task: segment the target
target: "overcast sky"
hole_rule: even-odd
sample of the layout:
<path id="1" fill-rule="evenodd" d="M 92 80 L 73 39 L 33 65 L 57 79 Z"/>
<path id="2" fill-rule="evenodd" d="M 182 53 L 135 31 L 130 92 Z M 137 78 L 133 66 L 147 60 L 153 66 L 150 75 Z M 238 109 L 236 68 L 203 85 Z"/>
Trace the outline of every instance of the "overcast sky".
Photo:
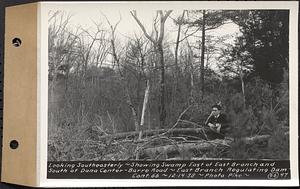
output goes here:
<path id="1" fill-rule="evenodd" d="M 118 27 L 117 31 L 122 35 L 129 36 L 133 36 L 134 33 L 141 33 L 141 30 L 136 22 L 130 14 L 130 10 L 136 10 L 138 17 L 144 25 L 149 33 L 151 33 L 153 24 L 153 20 L 156 15 L 156 10 L 161 8 L 159 6 L 155 6 L 147 4 L 147 6 L 138 5 L 131 6 L 127 4 L 117 4 L 83 3 L 85 4 L 79 3 L 72 4 L 68 3 L 58 4 L 50 4 L 49 9 L 54 11 L 59 10 L 65 11 L 73 15 L 71 21 L 71 25 L 75 26 L 79 25 L 85 28 L 89 28 L 94 26 L 93 21 L 97 22 L 102 22 L 107 26 L 106 20 L 102 14 L 106 16 L 112 24 L 116 24 L 121 15 L 121 21 Z M 218 35 L 222 36 L 223 35 L 234 34 L 239 31 L 237 26 L 233 24 L 227 24 L 214 31 Z M 168 18 L 166 22 L 166 34 L 169 35 L 176 34 L 177 27 L 173 24 L 172 19 Z M 184 7 L 182 9 L 176 6 L 169 9 L 173 10 L 170 16 L 173 18 L 176 18 L 181 15 Z M 201 10 L 200 6 L 198 10 Z"/>
<path id="2" fill-rule="evenodd" d="M 93 30 L 95 26 L 94 22 L 98 23 L 102 22 L 108 30 L 108 25 L 104 15 L 108 18 L 112 25 L 116 24 L 121 16 L 121 21 L 118 26 L 117 31 L 117 36 L 118 40 L 125 41 L 127 40 L 126 36 L 131 37 L 135 34 L 142 35 L 142 31 L 136 22 L 130 14 L 130 10 L 136 10 L 137 16 L 143 24 L 149 34 L 150 34 L 153 29 L 153 21 L 156 15 L 156 10 L 163 6 L 167 8 L 163 10 L 174 10 L 169 17 L 176 18 L 182 15 L 183 10 L 189 8 L 195 10 L 201 10 L 201 7 L 189 6 L 188 7 L 182 6 L 176 6 L 170 7 L 163 4 L 161 6 L 152 4 L 136 5 L 132 6 L 129 4 L 124 4 L 82 3 L 63 3 L 59 4 L 51 4 L 47 5 L 48 11 L 55 11 L 60 10 L 72 15 L 70 22 L 70 26 L 75 29 L 77 25 L 86 29 Z M 233 43 L 237 35 L 239 35 L 239 30 L 238 26 L 232 23 L 229 23 L 207 33 L 214 36 L 233 36 L 228 38 L 227 43 Z M 177 27 L 173 22 L 172 18 L 168 18 L 165 25 L 165 36 L 171 43 L 175 42 L 177 34 Z M 216 68 L 214 63 L 210 66 Z M 201 32 L 197 33 L 200 37 Z M 215 62 L 215 59 L 210 61 Z M 214 56 L 217 57 L 218 53 Z"/>

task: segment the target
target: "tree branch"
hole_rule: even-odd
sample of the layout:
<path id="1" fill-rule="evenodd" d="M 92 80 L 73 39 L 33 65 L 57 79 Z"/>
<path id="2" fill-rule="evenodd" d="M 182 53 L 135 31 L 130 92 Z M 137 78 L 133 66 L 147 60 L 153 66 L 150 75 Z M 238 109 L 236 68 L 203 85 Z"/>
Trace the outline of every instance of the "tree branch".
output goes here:
<path id="1" fill-rule="evenodd" d="M 135 11 L 130 11 L 130 12 L 132 16 L 138 24 L 142 30 L 145 36 L 151 41 L 155 44 L 156 44 L 156 42 L 147 32 L 144 26 L 137 17 L 136 11 L 134 10 Z"/>
<path id="2" fill-rule="evenodd" d="M 164 27 L 166 19 L 167 19 L 172 12 L 172 10 L 168 10 L 165 15 L 163 13 L 160 9 L 158 12 L 161 16 L 160 31 L 160 35 L 158 41 L 158 43 L 161 43 L 163 39 L 164 35 Z"/>

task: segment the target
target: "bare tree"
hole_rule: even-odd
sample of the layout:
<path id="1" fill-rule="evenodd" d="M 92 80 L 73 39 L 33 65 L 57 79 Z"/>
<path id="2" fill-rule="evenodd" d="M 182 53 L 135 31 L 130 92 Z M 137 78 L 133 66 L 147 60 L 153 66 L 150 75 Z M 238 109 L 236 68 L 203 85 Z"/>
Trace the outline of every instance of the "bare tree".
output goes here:
<path id="1" fill-rule="evenodd" d="M 201 30 L 201 39 L 199 42 L 199 48 L 201 49 L 200 54 L 200 75 L 201 95 L 201 96 L 203 100 L 205 82 L 204 84 L 205 73 L 204 66 L 206 47 L 206 35 L 207 31 L 215 29 L 219 27 L 225 23 L 228 19 L 228 18 L 222 15 L 225 14 L 221 11 L 210 11 L 202 10 L 200 11 L 190 11 L 190 13 L 196 15 L 196 16 L 200 13 L 201 17 L 199 18 L 186 20 L 186 23 L 191 27 L 196 27 L 198 31 L 199 27 Z"/>
<path id="2" fill-rule="evenodd" d="M 186 55 L 187 53 L 187 58 L 189 63 L 190 73 L 190 90 L 189 95 L 190 93 L 189 97 L 190 95 L 189 99 L 190 103 L 194 102 L 195 98 L 196 88 L 195 90 L 194 79 L 194 75 L 195 69 L 194 65 L 193 56 L 194 53 L 190 44 L 188 40 L 186 42 L 188 48 L 186 49 L 188 49 Z"/>
<path id="3" fill-rule="evenodd" d="M 175 64 L 177 72 L 178 72 L 179 68 L 178 63 L 178 55 L 179 43 L 183 40 L 180 40 L 181 29 L 183 24 L 183 21 L 185 14 L 186 11 L 184 10 L 182 13 L 181 17 L 176 21 L 175 21 L 178 25 L 177 35 L 176 39 L 175 52 L 174 57 L 175 55 Z M 177 76 L 178 78 L 178 73 Z"/>
<path id="4" fill-rule="evenodd" d="M 159 15 L 160 19 L 160 27 L 159 32 L 156 26 L 156 22 L 154 22 L 155 36 L 156 37 L 149 35 L 144 26 L 138 18 L 137 15 L 136 11 L 130 11 L 131 14 L 142 30 L 144 34 L 153 44 L 157 52 L 158 58 L 159 56 L 160 70 L 160 105 L 159 109 L 160 119 L 160 127 L 164 127 L 166 124 L 166 118 L 165 97 L 165 71 L 164 54 L 163 47 L 164 31 L 165 23 L 170 14 L 171 14 L 172 10 L 167 10 L 169 11 L 163 12 L 162 10 L 158 10 L 160 11 L 157 11 L 157 15 Z"/>
<path id="5" fill-rule="evenodd" d="M 106 20 L 110 27 L 111 33 L 111 41 L 110 39 L 112 54 L 114 61 L 114 63 L 116 63 L 121 79 L 124 83 L 124 89 L 126 97 L 126 101 L 129 106 L 131 110 L 134 122 L 136 132 L 140 130 L 140 127 L 138 121 L 137 112 L 132 102 L 132 100 L 130 96 L 128 84 L 121 70 L 120 58 L 118 54 L 117 55 L 116 44 L 116 31 L 117 27 L 121 20 L 121 15 L 118 21 L 115 25 L 112 25 L 108 19 L 105 15 L 103 15 L 106 19 Z"/>
<path id="6" fill-rule="evenodd" d="M 63 92 L 54 92 L 57 90 L 62 90 L 62 85 L 65 84 L 64 90 L 66 91 L 68 88 L 68 79 L 69 73 L 71 69 L 75 64 L 75 60 L 79 58 L 79 55 L 77 49 L 78 40 L 78 36 L 81 35 L 78 29 L 71 31 L 68 25 L 72 16 L 60 11 L 54 12 L 49 12 L 49 16 L 48 39 L 48 55 L 49 63 L 48 61 L 49 70 L 48 68 L 49 86 L 49 101 L 51 106 L 55 102 L 59 105 L 59 101 L 63 100 Z"/>
<path id="7" fill-rule="evenodd" d="M 65 62 L 67 57 L 69 53 L 68 49 L 73 45 L 75 41 L 73 37 L 67 31 L 67 27 L 71 18 L 71 15 L 67 15 L 63 12 L 57 11 L 55 12 L 49 12 L 49 24 L 50 22 L 48 29 L 48 40 L 49 62 L 49 70 L 48 68 L 50 81 L 49 85 L 50 91 L 50 95 L 53 90 L 53 89 L 57 79 L 59 72 L 60 69 Z"/>
<path id="8" fill-rule="evenodd" d="M 144 96 L 142 111 L 141 116 L 140 126 L 143 130 L 145 123 L 145 119 L 146 111 L 148 104 L 149 99 L 150 87 L 150 79 L 147 79 L 146 84 L 146 86 Z M 141 139 L 142 135 L 142 130 L 141 130 L 139 135 L 139 139 Z"/>
<path id="9" fill-rule="evenodd" d="M 83 32 L 87 37 L 88 38 L 87 41 L 89 41 L 85 51 L 82 52 L 83 54 L 84 75 L 86 75 L 86 73 L 88 66 L 89 63 L 93 62 L 91 58 L 96 57 L 97 63 L 95 64 L 99 64 L 98 60 L 102 61 L 101 60 L 103 61 L 107 54 L 107 47 L 105 46 L 106 38 L 106 32 L 105 30 L 101 28 L 101 24 L 97 24 L 96 26 L 97 28 L 96 32 L 93 33 L 86 29 L 82 28 L 81 29 Z M 98 50 L 93 52 L 93 48 L 94 50 L 96 45 Z M 98 45 L 97 43 L 98 41 Z"/>
<path id="10" fill-rule="evenodd" d="M 230 77 L 238 77 L 241 83 L 241 89 L 243 97 L 243 102 L 245 108 L 246 102 L 246 97 L 245 86 L 244 75 L 248 72 L 249 72 L 253 69 L 253 65 L 251 65 L 252 58 L 249 52 L 240 52 L 235 49 L 233 45 L 229 44 L 227 44 L 227 45 L 222 51 L 222 55 L 217 59 L 221 62 L 218 65 L 222 73 L 225 74 Z M 244 42 L 240 42 L 235 45 L 242 47 Z"/>
<path id="11" fill-rule="evenodd" d="M 204 9 L 202 12 L 203 14 L 201 26 L 202 28 L 202 32 L 201 49 L 201 56 L 200 54 L 201 60 L 200 59 L 201 63 L 200 66 L 201 82 L 201 88 L 202 94 L 201 92 L 202 98 L 203 100 L 204 90 L 204 60 L 205 44 L 205 36 L 206 28 L 205 30 L 206 20 L 206 13 Z"/>
<path id="12" fill-rule="evenodd" d="M 137 81 L 137 104 L 138 114 L 140 111 L 140 131 L 139 138 L 141 138 L 142 134 L 142 132 L 145 128 L 145 122 L 146 112 L 149 100 L 150 88 L 151 83 L 150 85 L 151 74 L 152 70 L 150 65 L 146 63 L 147 54 L 149 54 L 151 49 L 149 49 L 148 45 L 149 39 L 147 42 L 143 37 L 139 37 L 135 34 L 135 38 L 131 39 L 128 45 L 126 56 L 127 60 L 125 61 L 128 65 L 129 61 L 131 65 L 136 69 L 138 73 L 136 77 Z M 145 89 L 142 106 L 141 110 L 139 110 L 140 98 L 141 85 L 144 81 L 146 85 Z"/>

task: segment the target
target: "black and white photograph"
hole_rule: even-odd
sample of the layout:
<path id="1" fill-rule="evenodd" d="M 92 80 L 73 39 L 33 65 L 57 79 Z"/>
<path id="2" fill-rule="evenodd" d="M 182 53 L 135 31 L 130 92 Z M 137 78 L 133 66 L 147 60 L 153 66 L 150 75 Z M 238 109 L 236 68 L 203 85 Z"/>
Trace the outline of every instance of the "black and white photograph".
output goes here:
<path id="1" fill-rule="evenodd" d="M 144 5 L 115 9 L 107 9 L 100 6 L 84 6 L 80 4 L 65 4 L 48 11 L 48 141 L 48 162 L 82 161 L 87 162 L 105 161 L 109 162 L 122 161 L 168 161 L 166 162 L 209 160 L 290 160 L 289 77 L 289 29 L 290 18 L 288 9 L 203 9 L 199 6 L 188 9 L 162 9 L 158 6 L 154 9 L 146 9 Z"/>

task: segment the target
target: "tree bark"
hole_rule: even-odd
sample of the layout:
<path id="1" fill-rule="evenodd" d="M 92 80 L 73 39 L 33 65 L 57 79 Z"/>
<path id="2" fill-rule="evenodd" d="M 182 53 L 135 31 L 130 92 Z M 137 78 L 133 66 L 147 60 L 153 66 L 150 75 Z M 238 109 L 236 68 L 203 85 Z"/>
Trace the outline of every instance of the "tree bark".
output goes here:
<path id="1" fill-rule="evenodd" d="M 177 78 L 179 74 L 178 56 L 178 52 L 180 40 L 180 36 L 182 23 L 185 13 L 185 10 L 184 10 L 178 24 L 177 36 L 176 40 L 175 53 L 175 61 L 176 73 Z"/>
<path id="2" fill-rule="evenodd" d="M 150 81 L 148 80 L 147 79 L 145 93 L 144 98 L 142 110 L 141 116 L 141 120 L 140 124 L 141 132 L 144 128 L 145 120 L 145 115 L 146 111 L 149 98 L 150 88 Z M 142 136 L 142 134 L 140 131 L 139 138 L 140 140 Z"/>
<path id="3" fill-rule="evenodd" d="M 203 10 L 202 28 L 202 33 L 201 50 L 200 70 L 201 78 L 201 99 L 203 99 L 204 95 L 204 62 L 205 46 L 205 31 L 206 19 L 205 10 Z"/>
<path id="4" fill-rule="evenodd" d="M 189 45 L 188 58 L 188 59 L 190 63 L 190 103 L 191 105 L 194 101 L 195 90 L 194 81 L 194 69 L 193 62 L 194 64 L 193 59 L 193 52 L 191 48 L 190 47 Z"/>
<path id="5" fill-rule="evenodd" d="M 165 67 L 164 60 L 163 49 L 162 44 L 159 44 L 158 47 L 160 63 L 160 104 L 159 108 L 160 122 L 160 128 L 164 128 L 166 124 L 166 116 L 165 99 Z"/>
<path id="6" fill-rule="evenodd" d="M 186 62 L 190 63 L 189 64 L 190 83 L 188 84 L 190 84 L 189 95 L 189 104 L 192 104 L 193 103 L 195 98 L 194 98 L 196 93 L 195 86 L 194 69 L 194 64 L 193 55 L 194 53 L 191 46 L 190 45 L 189 41 L 187 39 L 187 44 L 188 50 L 187 48 Z"/>
<path id="7" fill-rule="evenodd" d="M 246 103 L 245 90 L 244 82 L 243 75 L 243 63 L 242 60 L 240 64 L 239 75 L 241 83 L 242 92 L 243 98 L 243 103 L 244 109 L 246 107 Z"/>

